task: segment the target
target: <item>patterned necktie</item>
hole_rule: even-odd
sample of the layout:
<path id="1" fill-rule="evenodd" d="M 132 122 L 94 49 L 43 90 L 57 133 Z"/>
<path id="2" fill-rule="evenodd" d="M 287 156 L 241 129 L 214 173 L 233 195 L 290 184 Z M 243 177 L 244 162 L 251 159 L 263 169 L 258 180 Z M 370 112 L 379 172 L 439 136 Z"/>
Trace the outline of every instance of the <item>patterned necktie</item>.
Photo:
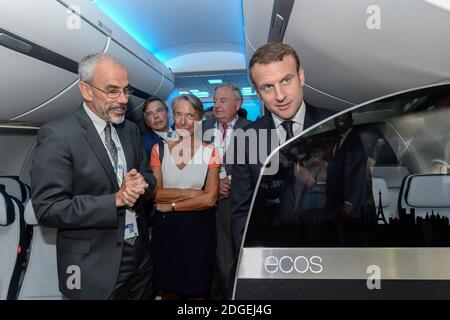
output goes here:
<path id="1" fill-rule="evenodd" d="M 104 130 L 105 134 L 105 144 L 108 151 L 113 161 L 114 166 L 114 170 L 118 171 L 117 170 L 118 158 L 118 152 L 117 147 L 112 138 L 111 131 L 111 124 L 109 123 L 108 122 Z"/>
<path id="2" fill-rule="evenodd" d="M 223 158 L 222 160 L 224 165 L 226 162 L 226 152 L 227 148 L 226 143 L 226 138 L 228 126 L 228 124 L 226 124 L 220 123 L 221 126 L 223 131 L 222 132 L 223 153 Z"/>
<path id="3" fill-rule="evenodd" d="M 294 137 L 293 130 L 293 121 L 289 120 L 290 121 L 283 121 L 281 124 L 283 127 L 286 133 L 286 140 L 284 141 L 287 141 L 293 137 Z"/>
<path id="4" fill-rule="evenodd" d="M 228 124 L 225 124 L 221 123 L 222 129 L 223 129 L 222 136 L 222 142 L 223 140 L 225 145 L 227 131 L 228 127 Z"/>

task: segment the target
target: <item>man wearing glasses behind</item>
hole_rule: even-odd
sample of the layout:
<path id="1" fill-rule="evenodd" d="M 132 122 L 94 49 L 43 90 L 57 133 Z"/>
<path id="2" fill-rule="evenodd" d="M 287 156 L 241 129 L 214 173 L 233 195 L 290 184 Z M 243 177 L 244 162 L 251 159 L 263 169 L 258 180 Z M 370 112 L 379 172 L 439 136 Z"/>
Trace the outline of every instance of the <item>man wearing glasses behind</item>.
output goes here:
<path id="1" fill-rule="evenodd" d="M 170 114 L 167 105 L 159 98 L 152 96 L 146 100 L 143 106 L 143 117 L 148 130 L 145 134 L 141 135 L 141 142 L 149 162 L 150 161 L 151 151 L 154 144 L 175 138 L 175 131 L 169 126 Z"/>
<path id="2" fill-rule="evenodd" d="M 31 171 L 32 202 L 39 225 L 58 229 L 57 242 L 57 256 L 59 288 L 65 297 L 71 299 L 143 299 L 151 295 L 151 268 L 149 248 L 148 221 L 143 209 L 144 204 L 148 201 L 155 186 L 155 181 L 140 145 L 138 127 L 125 119 L 125 112 L 131 91 L 126 68 L 118 61 L 108 55 L 95 54 L 83 58 L 79 65 L 80 88 L 84 102 L 75 112 L 41 127 L 38 133 L 36 152 Z"/>

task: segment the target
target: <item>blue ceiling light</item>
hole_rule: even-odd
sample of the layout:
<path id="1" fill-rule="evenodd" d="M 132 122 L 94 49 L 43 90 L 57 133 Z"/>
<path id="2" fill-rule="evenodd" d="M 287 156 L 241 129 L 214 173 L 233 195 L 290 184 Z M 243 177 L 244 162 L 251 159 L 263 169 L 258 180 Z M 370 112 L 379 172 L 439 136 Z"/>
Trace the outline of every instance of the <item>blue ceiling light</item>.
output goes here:
<path id="1" fill-rule="evenodd" d="M 245 96 L 252 96 L 256 95 L 256 92 L 254 92 L 252 87 L 242 87 L 241 90 L 242 95 Z"/>
<path id="2" fill-rule="evenodd" d="M 184 91 L 179 91 L 179 94 L 192 94 L 198 97 L 199 98 L 208 98 L 209 96 L 209 92 L 205 91 L 201 91 L 196 89 L 193 89 L 188 91 L 182 90 Z"/>
<path id="3" fill-rule="evenodd" d="M 199 98 L 207 98 L 209 97 L 209 93 L 205 91 L 200 91 L 199 92 L 195 92 L 191 93 L 193 94 Z"/>
<path id="4" fill-rule="evenodd" d="M 152 53 L 154 50 L 152 44 L 151 37 L 141 31 L 142 27 L 137 23 L 132 11 L 129 9 L 130 7 L 129 3 L 125 1 L 97 1 L 93 3 L 105 14 L 110 18 L 125 31 L 144 47 Z M 159 56 L 157 58 L 161 60 Z"/>
<path id="5" fill-rule="evenodd" d="M 220 79 L 209 79 L 208 82 L 210 84 L 221 84 L 224 82 Z"/>
<path id="6" fill-rule="evenodd" d="M 207 98 L 209 97 L 209 93 L 205 91 L 201 91 L 196 89 L 191 89 L 193 90 L 189 90 L 190 92 L 191 93 L 199 98 Z"/>
<path id="7" fill-rule="evenodd" d="M 257 119 L 260 114 L 261 107 L 261 103 L 260 100 L 256 99 L 245 99 L 243 103 L 242 108 L 246 109 L 248 114 L 247 115 L 247 119 L 253 121 Z"/>

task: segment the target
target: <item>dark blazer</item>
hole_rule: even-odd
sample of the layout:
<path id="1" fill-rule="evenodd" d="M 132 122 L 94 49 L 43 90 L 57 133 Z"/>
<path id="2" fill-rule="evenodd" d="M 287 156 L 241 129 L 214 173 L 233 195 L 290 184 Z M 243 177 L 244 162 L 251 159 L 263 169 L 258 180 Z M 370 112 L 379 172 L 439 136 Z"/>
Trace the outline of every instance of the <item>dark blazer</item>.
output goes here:
<path id="1" fill-rule="evenodd" d="M 147 132 L 141 135 L 141 143 L 149 163 L 150 159 L 151 153 L 151 151 L 154 145 L 158 143 L 163 142 L 163 138 L 156 133 L 151 129 L 150 128 Z"/>
<path id="2" fill-rule="evenodd" d="M 256 163 L 250 163 L 249 146 L 246 142 L 243 150 L 237 150 L 236 153 L 246 153 L 242 155 L 245 163 L 238 163 L 237 159 L 234 165 L 232 174 L 233 180 L 233 186 L 231 190 L 232 222 L 232 229 L 236 252 L 239 252 L 250 207 L 252 198 L 263 162 L 266 161 L 258 156 Z M 307 105 L 304 123 L 304 130 L 309 127 L 333 114 L 331 111 L 317 108 Z M 276 129 L 271 112 L 267 114 L 248 125 L 244 130 L 259 130 Z M 267 140 L 265 144 L 267 147 L 266 155 L 269 155 L 271 151 L 279 145 L 278 141 L 278 137 L 272 139 L 270 134 L 267 134 Z M 251 149 L 259 154 L 260 141 L 260 136 L 257 134 L 257 144 Z"/>
<path id="3" fill-rule="evenodd" d="M 350 215 L 351 218 L 361 218 L 361 211 L 365 204 L 368 198 L 367 177 L 367 156 L 359 133 L 353 128 L 349 133 L 339 149 L 337 149 L 328 164 L 327 173 L 327 196 L 326 215 L 324 218 L 328 220 L 337 220 L 340 216 L 340 211 L 345 201 L 352 203 L 353 207 L 353 211 Z"/>
<path id="4" fill-rule="evenodd" d="M 204 143 L 210 144 L 214 142 L 215 137 L 213 136 L 209 137 L 205 136 L 205 132 L 211 129 L 215 129 L 216 120 L 212 118 L 211 119 L 205 120 L 203 121 L 202 126 L 202 131 L 203 137 L 202 139 Z M 238 117 L 238 118 L 233 128 L 233 130 L 242 129 L 247 126 L 251 122 L 244 118 Z M 228 176 L 232 174 L 232 165 L 230 164 L 225 164 L 225 170 Z"/>
<path id="5" fill-rule="evenodd" d="M 67 297 L 73 299 L 106 299 L 111 295 L 117 278 L 121 260 L 124 234 L 125 209 L 116 209 L 114 193 L 119 190 L 117 179 L 106 150 L 93 124 L 84 109 L 80 107 L 77 111 L 59 120 L 44 125 L 38 132 L 36 152 L 31 171 L 31 186 L 32 202 L 39 224 L 58 229 L 57 240 L 57 257 L 59 284 L 60 291 Z M 126 120 L 121 124 L 115 126 L 125 154 L 128 171 L 135 168 L 143 175 L 149 185 L 149 189 L 146 195 L 142 196 L 133 208 L 139 216 L 140 236 L 148 242 L 148 221 L 143 209 L 144 202 L 148 201 L 156 183 L 146 161 L 140 142 L 138 126 Z M 72 274 L 69 266 L 78 266 L 81 273 L 81 289 L 69 289 L 67 285 L 68 279 Z"/>

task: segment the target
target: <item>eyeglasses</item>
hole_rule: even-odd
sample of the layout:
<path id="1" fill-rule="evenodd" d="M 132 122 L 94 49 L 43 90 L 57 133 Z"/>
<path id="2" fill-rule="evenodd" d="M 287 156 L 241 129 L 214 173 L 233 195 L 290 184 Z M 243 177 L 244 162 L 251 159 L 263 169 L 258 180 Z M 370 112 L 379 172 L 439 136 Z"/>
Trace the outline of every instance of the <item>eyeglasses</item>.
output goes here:
<path id="1" fill-rule="evenodd" d="M 128 98 L 128 97 L 132 95 L 134 91 L 134 89 L 129 86 L 123 89 L 124 90 L 116 89 L 112 89 L 107 91 L 100 88 L 96 86 L 91 83 L 83 81 L 83 82 L 100 91 L 106 94 L 108 98 L 115 99 L 119 98 L 122 92 L 123 92 L 124 96 Z"/>
<path id="2" fill-rule="evenodd" d="M 191 121 L 195 119 L 195 118 L 194 114 L 190 113 L 182 114 L 184 113 L 179 112 L 175 112 L 174 115 L 175 118 L 178 119 L 184 118 Z"/>
<path id="3" fill-rule="evenodd" d="M 144 117 L 148 118 L 152 117 L 153 118 L 157 115 L 158 115 L 162 114 L 165 110 L 165 108 L 159 108 L 154 111 L 156 112 L 145 112 L 143 113 Z"/>

